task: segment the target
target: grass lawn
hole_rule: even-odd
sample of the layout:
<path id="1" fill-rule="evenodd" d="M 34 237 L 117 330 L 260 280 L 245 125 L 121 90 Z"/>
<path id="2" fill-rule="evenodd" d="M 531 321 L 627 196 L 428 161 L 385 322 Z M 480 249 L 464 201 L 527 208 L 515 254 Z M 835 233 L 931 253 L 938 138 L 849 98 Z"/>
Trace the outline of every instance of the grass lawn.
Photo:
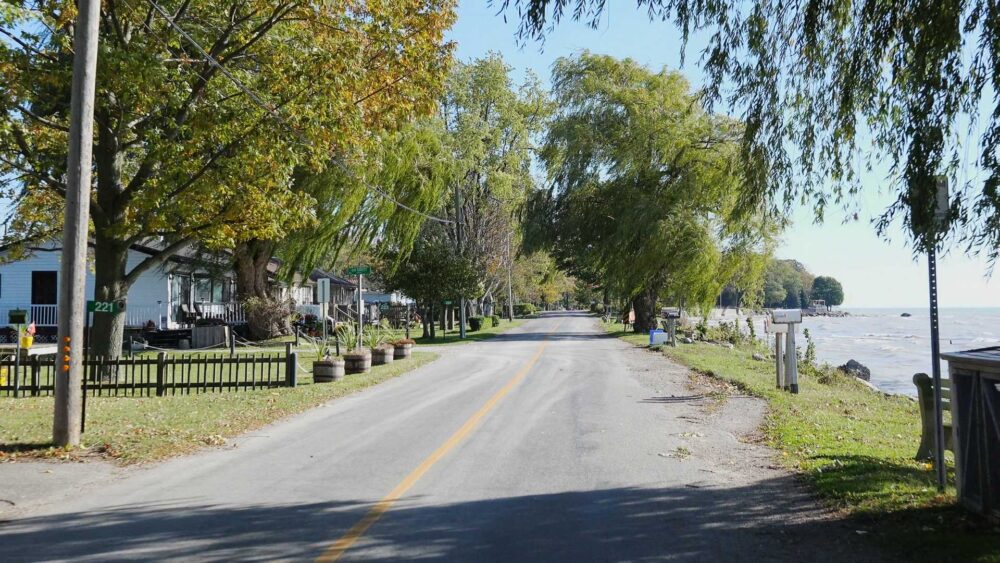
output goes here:
<path id="1" fill-rule="evenodd" d="M 466 331 L 466 340 L 460 340 L 458 329 L 448 331 L 446 335 L 438 328 L 435 339 L 416 337 L 414 339 L 418 345 L 434 345 L 451 344 L 467 342 L 476 342 L 488 339 L 496 336 L 506 331 L 517 327 L 524 323 L 526 319 L 515 319 L 512 321 L 501 319 L 499 326 L 495 327 L 489 326 L 485 326 L 478 331 Z M 419 334 L 419 329 L 415 330 L 411 330 L 411 335 Z"/>
<path id="2" fill-rule="evenodd" d="M 411 359 L 374 367 L 369 374 L 351 375 L 336 383 L 313 384 L 311 374 L 300 374 L 298 387 L 178 396 L 142 398 L 87 398 L 87 428 L 83 438 L 84 446 L 124 464 L 147 462 L 192 452 L 204 446 L 222 444 L 224 440 L 261 427 L 285 417 L 398 376 L 438 358 L 437 353 L 415 351 Z M 22 456 L 61 458 L 72 458 L 73 454 L 50 447 L 53 398 L 0 399 L 0 462 Z M 310 367 L 311 359 L 299 359 L 302 367 Z"/>
<path id="3" fill-rule="evenodd" d="M 763 431 L 768 444 L 781 452 L 781 461 L 802 476 L 826 503 L 853 519 L 858 527 L 891 552 L 907 560 L 938 561 L 1000 561 L 1000 530 L 957 507 L 953 485 L 943 494 L 937 493 L 935 476 L 931 464 L 913 460 L 920 438 L 920 419 L 917 404 L 906 397 L 877 394 L 850 377 L 800 373 L 800 393 L 795 395 L 775 389 L 774 361 L 754 361 L 751 356 L 758 349 L 748 345 L 731 349 L 708 343 L 664 347 L 665 355 L 695 370 L 735 384 L 749 394 L 767 399 L 770 409 Z M 606 329 L 634 344 L 646 346 L 649 336 L 621 332 L 621 325 L 606 325 Z M 953 467 L 949 467 L 949 479 L 954 482 Z"/>

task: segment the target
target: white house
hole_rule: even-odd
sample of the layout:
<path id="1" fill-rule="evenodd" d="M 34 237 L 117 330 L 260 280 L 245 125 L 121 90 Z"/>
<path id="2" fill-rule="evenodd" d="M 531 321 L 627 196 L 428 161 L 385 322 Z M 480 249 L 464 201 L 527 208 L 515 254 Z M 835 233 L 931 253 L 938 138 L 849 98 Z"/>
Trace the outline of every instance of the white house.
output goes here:
<path id="1" fill-rule="evenodd" d="M 190 251 L 170 257 L 164 265 L 143 273 L 130 288 L 126 303 L 126 327 L 143 327 L 151 323 L 161 330 L 187 327 L 195 318 L 220 318 L 231 324 L 245 323 L 243 311 L 235 299 L 235 281 L 233 272 L 227 268 L 210 267 L 210 261 Z M 29 311 L 29 322 L 35 322 L 41 340 L 54 336 L 58 318 L 58 280 L 61 263 L 61 249 L 55 243 L 39 246 L 25 259 L 0 265 L 0 326 L 5 325 L 10 310 L 22 309 Z M 292 284 L 275 283 L 276 296 L 291 299 L 297 307 L 312 304 L 314 281 L 297 276 Z M 146 246 L 134 245 L 129 251 L 127 269 L 131 269 L 156 251 Z M 91 267 L 86 280 L 86 295 L 92 298 L 94 293 L 94 275 Z M 269 274 L 273 277 L 277 270 L 277 264 L 269 265 Z"/>

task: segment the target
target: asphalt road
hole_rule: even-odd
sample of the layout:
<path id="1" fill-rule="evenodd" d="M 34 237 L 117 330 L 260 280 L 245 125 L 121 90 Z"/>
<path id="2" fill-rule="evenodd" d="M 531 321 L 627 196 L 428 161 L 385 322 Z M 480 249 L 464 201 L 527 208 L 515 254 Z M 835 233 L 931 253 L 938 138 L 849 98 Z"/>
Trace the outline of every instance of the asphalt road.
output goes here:
<path id="1" fill-rule="evenodd" d="M 741 396 L 718 402 L 704 387 L 692 387 L 688 372 L 658 356 L 603 335 L 593 318 L 569 313 L 547 315 L 493 340 L 443 349 L 442 358 L 409 374 L 236 440 L 224 447 L 78 486 L 65 497 L 49 497 L 0 525 L 0 561 L 149 559 L 154 560 L 309 560 L 342 556 L 344 560 L 565 561 L 686 560 L 719 561 L 869 560 L 875 557 L 856 531 L 819 509 L 791 476 L 773 466 L 773 452 L 747 439 L 762 419 L 763 404 Z"/>

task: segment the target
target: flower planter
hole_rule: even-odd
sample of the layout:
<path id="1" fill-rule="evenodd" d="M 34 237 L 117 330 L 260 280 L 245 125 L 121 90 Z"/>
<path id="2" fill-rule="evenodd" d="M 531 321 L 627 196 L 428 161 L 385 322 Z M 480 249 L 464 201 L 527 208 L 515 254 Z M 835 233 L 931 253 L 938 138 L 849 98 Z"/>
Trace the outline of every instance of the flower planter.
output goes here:
<path id="1" fill-rule="evenodd" d="M 372 362 L 372 355 L 366 351 L 363 353 L 349 353 L 344 355 L 345 369 L 345 374 L 354 374 L 365 373 L 371 370 Z"/>
<path id="2" fill-rule="evenodd" d="M 338 381 L 342 379 L 346 373 L 345 368 L 345 360 L 341 359 L 334 359 L 330 360 L 322 360 L 313 362 L 313 378 L 315 383 L 322 383 Z"/>
<path id="3" fill-rule="evenodd" d="M 371 365 L 384 365 L 394 361 L 394 347 L 390 346 L 372 349 L 371 354 Z"/>
<path id="4" fill-rule="evenodd" d="M 397 344 L 394 348 L 394 359 L 398 360 L 403 359 L 410 358 L 412 354 L 413 344 Z"/>

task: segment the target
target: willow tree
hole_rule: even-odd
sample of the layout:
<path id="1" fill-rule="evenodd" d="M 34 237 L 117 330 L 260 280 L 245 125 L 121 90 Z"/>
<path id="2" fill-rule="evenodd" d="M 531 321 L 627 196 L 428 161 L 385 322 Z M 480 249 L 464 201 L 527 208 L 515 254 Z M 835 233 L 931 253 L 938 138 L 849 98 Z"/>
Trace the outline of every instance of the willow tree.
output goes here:
<path id="1" fill-rule="evenodd" d="M 540 202 L 535 202 L 532 222 L 548 221 L 543 239 L 566 269 L 599 279 L 615 294 L 629 297 L 636 312 L 636 331 L 655 327 L 656 301 L 662 297 L 684 298 L 689 305 L 709 305 L 724 285 L 747 272 L 761 271 L 754 264 L 770 251 L 772 236 L 778 227 L 763 210 L 740 206 L 746 187 L 739 165 L 738 139 L 743 127 L 738 121 L 704 112 L 682 75 L 666 70 L 654 73 L 635 62 L 585 52 L 577 57 L 557 59 L 553 72 L 553 99 L 558 109 L 541 154 L 553 186 Z"/>
<path id="2" fill-rule="evenodd" d="M 653 20 L 675 25 L 685 41 L 692 32 L 708 37 L 700 62 L 708 79 L 705 101 L 727 102 L 746 124 L 739 145 L 753 189 L 746 192 L 749 203 L 757 204 L 771 194 L 776 202 L 810 201 L 821 219 L 829 203 L 842 204 L 856 213 L 862 173 L 874 170 L 887 174 L 895 199 L 875 224 L 882 234 L 897 215 L 911 231 L 915 250 L 941 243 L 949 230 L 972 252 L 982 251 L 995 261 L 1000 255 L 1000 72 L 1000 19 L 996 3 L 976 0 L 898 2 L 795 0 L 759 0 L 752 2 L 693 2 L 689 0 L 639 0 L 635 3 Z M 565 15 L 596 25 L 609 4 L 603 0 L 503 0 L 503 7 L 515 6 L 522 19 L 521 36 L 540 37 Z M 929 228 L 935 207 L 935 175 L 946 174 L 957 189 L 952 193 L 949 229 Z"/>
<path id="3" fill-rule="evenodd" d="M 450 74 L 439 111 L 446 128 L 446 141 L 453 163 L 448 188 L 453 196 L 443 210 L 456 224 L 448 233 L 454 245 L 459 246 L 458 224 L 462 229 L 461 254 L 472 261 L 480 272 L 481 290 L 478 296 L 480 304 L 493 301 L 495 293 L 506 281 L 520 237 L 518 213 L 534 186 L 531 170 L 534 144 L 551 109 L 546 96 L 536 77 L 529 75 L 521 85 L 514 85 L 510 68 L 499 55 L 492 55 L 464 64 L 457 64 Z"/>
<path id="4" fill-rule="evenodd" d="M 367 146 L 379 131 L 432 109 L 450 51 L 442 36 L 454 18 L 452 0 L 342 2 L 169 0 L 155 2 L 102 1 L 94 135 L 95 185 L 90 207 L 97 299 L 122 299 L 139 276 L 197 241 L 213 248 L 232 248 L 237 242 L 253 238 L 274 239 L 314 218 L 313 199 L 293 189 L 294 170 L 321 170 L 333 155 Z M 75 4 L 72 0 L 6 2 L 0 12 L 0 173 L 12 187 L 5 195 L 17 202 L 6 243 L 49 237 L 60 229 L 58 208 L 63 205 Z M 97 316 L 93 352 L 113 356 L 119 354 L 124 315 Z M 157 249 L 156 254 L 136 265 L 127 264 L 128 249 L 138 242 Z"/>
<path id="5" fill-rule="evenodd" d="M 297 272 L 307 273 L 317 267 L 330 267 L 344 253 L 353 257 L 363 252 L 382 251 L 406 256 L 411 248 L 423 222 L 442 206 L 442 198 L 451 165 L 450 156 L 443 144 L 443 126 L 434 117 L 419 119 L 405 125 L 399 130 L 382 134 L 365 154 L 331 160 L 319 171 L 300 169 L 293 174 L 292 189 L 314 202 L 311 221 L 280 239 L 255 238 L 239 244 L 234 255 L 238 295 L 241 299 L 270 297 L 267 264 L 273 255 L 283 260 L 279 276 L 287 280 Z"/>

